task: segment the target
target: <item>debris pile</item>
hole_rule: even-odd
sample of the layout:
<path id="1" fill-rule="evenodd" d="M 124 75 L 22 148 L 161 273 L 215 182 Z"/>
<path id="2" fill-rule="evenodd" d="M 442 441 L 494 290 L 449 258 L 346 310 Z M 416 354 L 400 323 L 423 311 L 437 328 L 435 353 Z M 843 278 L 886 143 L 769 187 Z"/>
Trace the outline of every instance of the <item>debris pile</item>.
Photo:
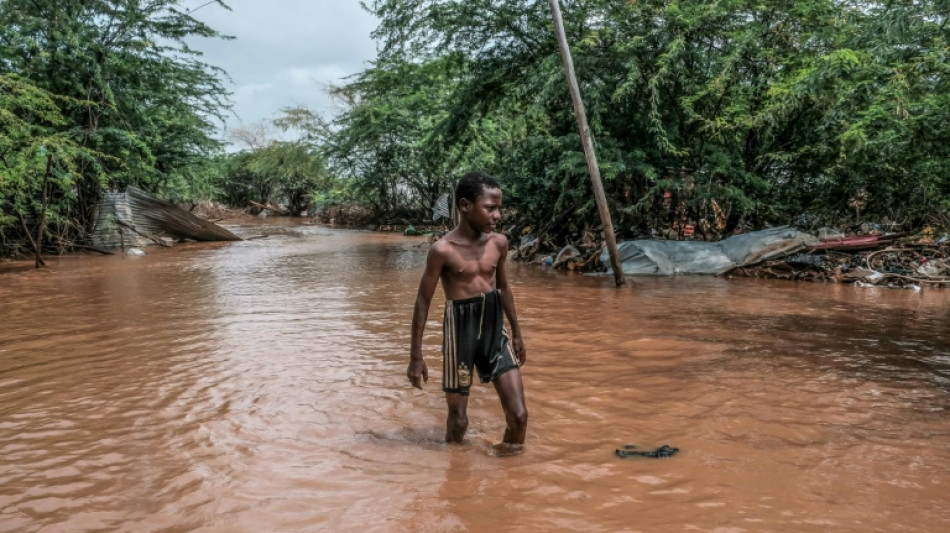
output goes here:
<path id="1" fill-rule="evenodd" d="M 918 232 L 883 233 L 882 228 L 870 226 L 859 233 L 848 235 L 832 228 L 820 228 L 809 236 L 788 228 L 776 228 L 731 237 L 717 242 L 653 239 L 618 243 L 624 272 L 633 275 L 709 274 L 819 282 L 852 283 L 859 286 L 914 287 L 950 287 L 950 233 L 927 226 Z M 589 231 L 577 242 L 558 248 L 527 231 L 521 237 L 509 239 L 515 245 L 510 256 L 516 260 L 536 263 L 548 268 L 585 272 L 603 272 L 609 268 L 604 242 Z"/>
<path id="2" fill-rule="evenodd" d="M 605 269 L 605 264 L 601 259 L 601 252 L 604 248 L 603 242 L 597 239 L 592 232 L 586 231 L 577 243 L 560 247 L 558 253 L 542 253 L 542 250 L 552 250 L 557 249 L 550 243 L 542 243 L 540 238 L 528 233 L 520 237 L 519 241 L 510 238 L 508 242 L 519 243 L 509 254 L 510 258 L 518 261 L 538 263 L 546 267 L 582 272 L 599 272 Z M 525 230 L 530 231 L 530 226 Z"/>
<path id="3" fill-rule="evenodd" d="M 319 208 L 315 206 L 308 210 L 307 215 L 309 219 L 312 223 L 326 224 L 335 226 L 352 227 L 365 227 L 373 218 L 372 213 L 369 209 L 353 204 L 334 204 Z"/>
<path id="4" fill-rule="evenodd" d="M 933 229 L 927 228 L 915 235 L 900 234 L 886 235 L 864 235 L 824 240 L 807 251 L 732 270 L 727 275 L 822 282 L 853 283 L 859 286 L 912 287 L 950 287 L 950 235 L 935 239 Z"/>

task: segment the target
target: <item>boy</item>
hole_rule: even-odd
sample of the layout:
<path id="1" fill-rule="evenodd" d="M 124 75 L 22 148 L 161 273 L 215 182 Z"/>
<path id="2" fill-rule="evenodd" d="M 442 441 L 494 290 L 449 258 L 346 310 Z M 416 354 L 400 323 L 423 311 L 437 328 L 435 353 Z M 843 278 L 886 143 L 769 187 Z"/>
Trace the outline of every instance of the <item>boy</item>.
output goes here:
<path id="1" fill-rule="evenodd" d="M 448 407 L 446 443 L 461 443 L 468 426 L 467 406 L 473 373 L 476 369 L 483 384 L 492 381 L 506 415 L 507 426 L 502 442 L 492 447 L 496 455 L 514 455 L 522 452 L 527 424 L 527 414 L 520 371 L 526 356 L 505 267 L 508 242 L 504 236 L 493 232 L 500 217 L 502 190 L 494 178 L 480 172 L 469 172 L 462 177 L 456 188 L 456 203 L 461 217 L 458 226 L 432 245 L 418 290 L 412 321 L 410 362 L 406 374 L 413 387 L 420 388 L 428 379 L 427 367 L 422 356 L 422 338 L 432 296 L 440 278 L 446 299 L 443 337 L 443 387 Z M 504 330 L 502 312 L 507 316 L 512 336 Z"/>

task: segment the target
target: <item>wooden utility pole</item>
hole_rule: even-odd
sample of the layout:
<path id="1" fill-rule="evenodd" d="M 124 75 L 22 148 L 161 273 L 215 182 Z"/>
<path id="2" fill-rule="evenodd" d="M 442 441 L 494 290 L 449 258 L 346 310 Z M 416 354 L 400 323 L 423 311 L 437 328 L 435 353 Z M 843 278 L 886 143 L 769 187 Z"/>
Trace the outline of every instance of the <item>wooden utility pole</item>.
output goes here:
<path id="1" fill-rule="evenodd" d="M 606 198 L 593 145 L 593 140 L 588 124 L 584 106 L 576 79 L 573 63 L 564 28 L 558 0 L 549 0 L 554 20 L 558 43 L 566 77 L 572 98 L 586 160 L 588 165 L 593 189 L 614 274 L 617 287 L 623 286 L 625 282 L 624 274 L 622 270 L 610 213 L 606 202 Z"/>

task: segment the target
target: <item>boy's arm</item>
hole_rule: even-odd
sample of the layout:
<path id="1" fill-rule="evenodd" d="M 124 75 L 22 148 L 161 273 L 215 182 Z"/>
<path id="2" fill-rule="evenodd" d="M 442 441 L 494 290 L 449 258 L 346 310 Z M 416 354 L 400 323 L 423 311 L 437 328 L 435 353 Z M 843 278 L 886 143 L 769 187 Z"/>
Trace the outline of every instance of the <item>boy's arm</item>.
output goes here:
<path id="1" fill-rule="evenodd" d="M 422 355 L 422 340 L 430 303 L 445 261 L 445 257 L 440 246 L 434 245 L 430 250 L 427 257 L 426 266 L 418 288 L 412 319 L 410 347 L 410 360 L 407 372 L 407 376 L 413 387 L 422 389 L 422 384 L 428 381 L 428 374 L 426 365 Z"/>
<path id="2" fill-rule="evenodd" d="M 496 273 L 496 285 L 501 295 L 504 312 L 511 328 L 512 339 L 512 347 L 520 365 L 524 365 L 526 360 L 526 349 L 523 342 L 516 314 L 513 295 L 507 277 L 506 267 L 508 247 L 508 243 L 507 238 L 499 234 L 498 242 L 500 250 L 500 255 Z"/>

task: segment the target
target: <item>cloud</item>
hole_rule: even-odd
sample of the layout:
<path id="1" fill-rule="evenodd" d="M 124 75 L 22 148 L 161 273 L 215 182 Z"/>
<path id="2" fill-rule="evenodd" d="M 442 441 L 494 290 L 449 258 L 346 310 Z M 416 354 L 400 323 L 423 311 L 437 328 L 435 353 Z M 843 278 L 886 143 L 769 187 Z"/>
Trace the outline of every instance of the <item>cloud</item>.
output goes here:
<path id="1" fill-rule="evenodd" d="M 319 65 L 315 66 L 291 67 L 283 75 L 291 84 L 312 86 L 315 84 L 325 83 L 329 80 L 340 80 L 349 74 L 344 69 L 337 65 Z"/>
<path id="2" fill-rule="evenodd" d="M 236 116 L 227 120 L 227 128 L 273 119 L 283 107 L 301 105 L 328 115 L 336 111 L 335 105 L 326 93 L 326 88 L 366 69 L 376 55 L 376 46 L 369 34 L 376 28 L 377 20 L 362 9 L 357 0 L 225 0 L 232 10 L 228 11 L 215 4 L 200 7 L 208 0 L 186 0 L 181 6 L 186 9 L 196 9 L 194 16 L 222 34 L 234 36 L 234 40 L 195 38 L 188 41 L 189 46 L 201 52 L 203 61 L 226 70 L 231 79 L 228 85 Z"/>

